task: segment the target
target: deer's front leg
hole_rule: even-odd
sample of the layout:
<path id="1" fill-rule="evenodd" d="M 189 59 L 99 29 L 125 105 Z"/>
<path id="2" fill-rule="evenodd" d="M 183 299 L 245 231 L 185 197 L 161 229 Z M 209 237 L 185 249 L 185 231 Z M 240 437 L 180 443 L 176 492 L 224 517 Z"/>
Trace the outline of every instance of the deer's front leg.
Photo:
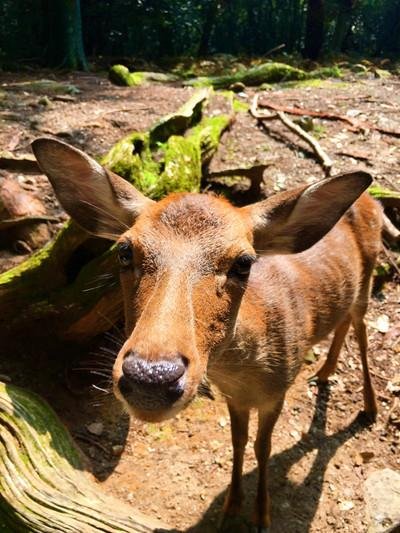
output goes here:
<path id="1" fill-rule="evenodd" d="M 239 513 L 242 503 L 243 498 L 242 483 L 242 475 L 244 451 L 248 440 L 248 433 L 249 413 L 249 409 L 240 409 L 229 403 L 228 404 L 231 422 L 231 429 L 233 449 L 233 463 L 231 483 L 228 494 L 225 501 L 224 508 L 225 515 L 235 515 Z"/>
<path id="2" fill-rule="evenodd" d="M 260 408 L 258 412 L 258 428 L 256 440 L 254 446 L 256 456 L 258 464 L 258 483 L 256 501 L 254 515 L 254 520 L 259 532 L 264 531 L 269 527 L 271 522 L 270 513 L 270 501 L 268 487 L 268 478 L 267 465 L 271 450 L 271 438 L 273 429 L 281 411 L 283 404 L 283 398 L 271 409 L 267 410 Z"/>

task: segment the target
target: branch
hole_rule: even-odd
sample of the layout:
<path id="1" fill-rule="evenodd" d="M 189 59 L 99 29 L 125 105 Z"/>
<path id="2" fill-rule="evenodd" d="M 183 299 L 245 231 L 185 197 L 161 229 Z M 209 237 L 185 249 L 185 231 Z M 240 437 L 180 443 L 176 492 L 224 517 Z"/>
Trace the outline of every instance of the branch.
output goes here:
<path id="1" fill-rule="evenodd" d="M 311 146 L 318 159 L 322 165 L 325 173 L 328 177 L 332 171 L 333 162 L 323 149 L 316 139 L 310 135 L 297 125 L 281 111 L 279 111 L 275 114 L 267 113 L 263 113 L 258 110 L 258 95 L 254 96 L 250 110 L 251 115 L 260 121 L 271 120 L 278 118 L 283 124 L 300 137 Z"/>
<path id="2" fill-rule="evenodd" d="M 299 136 L 312 147 L 318 159 L 321 163 L 323 168 L 326 175 L 329 176 L 332 170 L 333 162 L 323 149 L 316 139 L 303 130 L 301 127 L 296 124 L 290 119 L 282 112 L 278 110 L 277 115 L 278 117 L 288 128 Z"/>
<path id="3" fill-rule="evenodd" d="M 391 135 L 396 137 L 400 137 L 400 131 L 394 131 L 371 123 L 366 121 L 358 121 L 348 116 L 335 113 L 325 112 L 321 112 L 303 108 L 293 108 L 272 103 L 264 100 L 260 104 L 260 106 L 276 111 L 280 111 L 294 115 L 304 116 L 304 115 L 321 118 L 329 120 L 338 120 L 344 122 L 350 126 L 352 130 L 374 130 L 387 135 Z"/>

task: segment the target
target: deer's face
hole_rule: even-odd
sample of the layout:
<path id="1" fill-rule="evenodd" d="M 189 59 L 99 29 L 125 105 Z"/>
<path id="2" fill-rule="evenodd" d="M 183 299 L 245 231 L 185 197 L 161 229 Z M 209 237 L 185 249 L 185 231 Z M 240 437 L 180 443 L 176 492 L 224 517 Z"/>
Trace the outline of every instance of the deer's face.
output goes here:
<path id="1" fill-rule="evenodd" d="M 113 377 L 115 395 L 139 418 L 154 421 L 172 416 L 193 398 L 206 371 L 208 358 L 222 349 L 232 336 L 236 318 L 251 266 L 255 259 L 255 253 L 251 243 L 252 234 L 244 216 L 236 209 L 221 199 L 204 195 L 183 194 L 171 196 L 145 210 L 138 218 L 134 226 L 120 237 L 117 244 L 121 266 L 121 281 L 124 300 L 127 340 L 118 355 L 114 366 Z"/>
<path id="2" fill-rule="evenodd" d="M 113 371 L 114 392 L 135 415 L 145 420 L 156 421 L 172 416 L 186 405 L 194 396 L 206 370 L 208 360 L 230 341 L 251 265 L 255 259 L 255 249 L 262 253 L 285 253 L 300 252 L 308 248 L 324 236 L 372 181 L 366 172 L 353 172 L 279 194 L 271 198 L 243 208 L 235 208 L 226 201 L 212 196 L 193 194 L 172 195 L 157 203 L 144 197 L 138 190 L 118 176 L 107 170 L 81 151 L 57 140 L 44 138 L 34 141 L 33 149 L 42 170 L 48 176 L 63 207 L 80 225 L 92 234 L 117 240 L 125 311 L 127 340 L 117 356 Z"/>

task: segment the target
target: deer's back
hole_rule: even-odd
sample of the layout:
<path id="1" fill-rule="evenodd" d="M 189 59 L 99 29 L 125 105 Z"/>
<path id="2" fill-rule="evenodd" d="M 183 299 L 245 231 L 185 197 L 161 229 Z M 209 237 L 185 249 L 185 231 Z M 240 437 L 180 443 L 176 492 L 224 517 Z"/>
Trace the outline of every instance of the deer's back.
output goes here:
<path id="1" fill-rule="evenodd" d="M 306 351 L 325 337 L 358 305 L 365 305 L 373 266 L 380 247 L 381 219 L 381 207 L 365 193 L 325 237 L 307 251 L 298 254 L 261 257 L 253 267 L 239 313 L 235 338 L 230 348 L 210 364 L 210 376 L 226 394 L 232 397 L 240 396 L 242 403 L 247 399 L 250 404 L 266 400 L 264 396 L 271 396 L 271 401 L 284 392 L 294 379 L 300 367 Z"/>

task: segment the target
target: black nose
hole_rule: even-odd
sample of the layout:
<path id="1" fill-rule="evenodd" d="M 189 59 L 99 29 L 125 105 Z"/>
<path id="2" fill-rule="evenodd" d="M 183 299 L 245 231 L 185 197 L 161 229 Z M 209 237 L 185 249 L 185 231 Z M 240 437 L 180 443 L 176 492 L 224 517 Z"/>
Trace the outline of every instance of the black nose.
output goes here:
<path id="1" fill-rule="evenodd" d="M 155 361 L 150 361 L 140 357 L 136 352 L 130 352 L 125 358 L 122 367 L 123 374 L 118 383 L 120 391 L 128 402 L 134 407 L 146 410 L 154 410 L 162 408 L 166 408 L 170 406 L 181 397 L 184 391 L 187 360 L 179 354 L 166 358 Z"/>

